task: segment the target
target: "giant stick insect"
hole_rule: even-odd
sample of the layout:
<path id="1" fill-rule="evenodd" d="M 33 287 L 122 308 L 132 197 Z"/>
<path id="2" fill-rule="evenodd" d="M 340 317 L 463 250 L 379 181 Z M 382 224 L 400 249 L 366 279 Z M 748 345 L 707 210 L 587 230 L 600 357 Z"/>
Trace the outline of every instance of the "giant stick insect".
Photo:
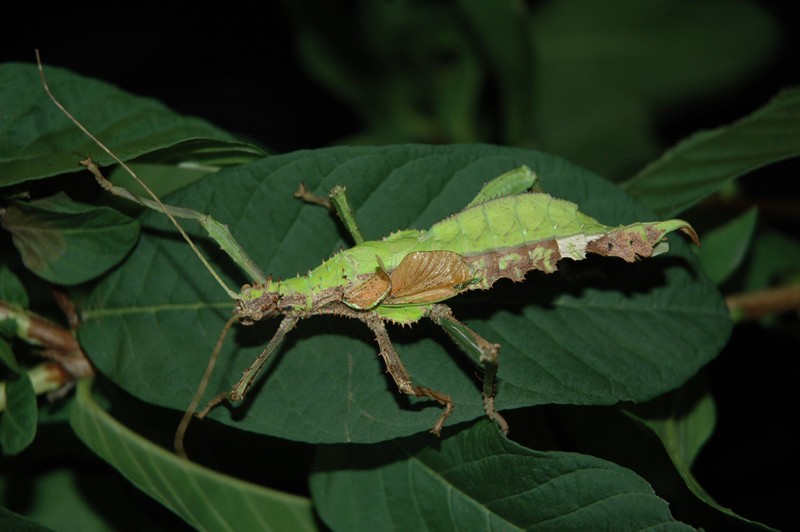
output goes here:
<path id="1" fill-rule="evenodd" d="M 106 190 L 166 214 L 216 279 L 235 301 L 234 315 L 225 326 L 200 387 L 176 434 L 175 449 L 182 455 L 184 431 L 197 406 L 225 335 L 234 322 L 248 324 L 279 315 L 283 317 L 272 339 L 231 390 L 214 398 L 198 416 L 204 417 L 211 408 L 225 400 L 237 401 L 244 398 L 261 369 L 299 320 L 316 315 L 334 315 L 361 320 L 374 334 L 386 368 L 402 394 L 433 400 L 444 408 L 430 431 L 438 436 L 455 405 L 447 393 L 428 387 L 415 385 L 388 336 L 386 322 L 409 325 L 427 317 L 443 328 L 459 347 L 481 361 L 484 371 L 482 396 L 485 412 L 505 434 L 509 427 L 494 405 L 499 346 L 488 341 L 456 319 L 445 301 L 465 291 L 490 289 L 497 280 L 507 278 L 520 282 L 531 269 L 551 273 L 563 257 L 581 261 L 588 253 L 619 257 L 629 262 L 666 251 L 665 235 L 677 229 L 689 235 L 696 244 L 699 239 L 690 225 L 682 220 L 637 223 L 616 227 L 607 226 L 580 212 L 575 204 L 535 190 L 538 177 L 527 167 L 519 167 L 489 181 L 464 209 L 424 230 L 401 230 L 377 241 L 364 241 L 342 187 L 332 189 L 329 200 L 314 196 L 300 186 L 297 197 L 334 208 L 357 245 L 336 254 L 306 275 L 277 281 L 263 275 L 223 225 L 191 210 L 164 205 L 119 158 L 77 121 L 51 94 L 39 65 L 45 90 L 64 113 L 146 189 L 152 199 L 142 198 L 109 183 L 90 159 L 82 162 Z M 255 282 L 236 293 L 226 287 L 174 217 L 196 218 L 208 233 Z"/>

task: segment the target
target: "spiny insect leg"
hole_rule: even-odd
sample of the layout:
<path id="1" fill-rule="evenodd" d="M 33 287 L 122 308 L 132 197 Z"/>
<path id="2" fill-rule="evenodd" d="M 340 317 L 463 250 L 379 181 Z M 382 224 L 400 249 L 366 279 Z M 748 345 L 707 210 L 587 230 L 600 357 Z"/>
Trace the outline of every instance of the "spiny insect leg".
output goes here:
<path id="1" fill-rule="evenodd" d="M 299 319 L 298 317 L 290 316 L 285 316 L 281 322 L 276 332 L 268 344 L 248 369 L 244 371 L 242 377 L 230 391 L 220 394 L 210 401 L 206 407 L 196 417 L 203 419 L 212 409 L 225 400 L 236 401 L 243 399 L 250 388 L 255 378 L 269 358 L 278 348 L 289 331 L 294 328 Z"/>
<path id="2" fill-rule="evenodd" d="M 292 316 L 285 316 L 280 323 L 278 329 L 266 347 L 257 358 L 245 372 L 240 380 L 232 389 L 228 395 L 228 400 L 237 401 L 243 399 L 247 392 L 250 388 L 256 376 L 270 357 L 272 353 L 276 351 L 282 342 L 286 334 L 295 327 L 300 318 Z"/>
<path id="3" fill-rule="evenodd" d="M 454 406 L 452 399 L 447 395 L 441 392 L 425 387 L 413 385 L 411 378 L 389 338 L 384 322 L 379 316 L 372 312 L 360 318 L 371 328 L 379 345 L 380 352 L 388 371 L 401 392 L 416 397 L 427 397 L 436 401 L 444 407 L 444 411 L 430 431 L 434 435 L 439 436 L 446 420 L 453 410 Z"/>
<path id="4" fill-rule="evenodd" d="M 440 303 L 432 306 L 429 316 L 435 323 L 442 327 L 458 346 L 480 362 L 484 371 L 483 388 L 482 392 L 485 412 L 490 419 L 496 423 L 503 434 L 507 434 L 509 430 L 508 424 L 500 413 L 496 411 L 494 400 L 496 392 L 496 377 L 500 345 L 490 342 L 456 319 L 453 315 L 452 310 L 446 305 Z"/>

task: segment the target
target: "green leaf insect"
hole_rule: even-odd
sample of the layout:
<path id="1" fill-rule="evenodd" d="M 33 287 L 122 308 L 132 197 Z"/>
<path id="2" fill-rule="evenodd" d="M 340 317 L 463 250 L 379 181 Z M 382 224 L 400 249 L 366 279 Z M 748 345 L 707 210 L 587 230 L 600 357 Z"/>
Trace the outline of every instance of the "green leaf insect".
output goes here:
<path id="1" fill-rule="evenodd" d="M 388 335 L 387 323 L 411 325 L 427 317 L 445 331 L 461 349 L 481 365 L 484 373 L 482 395 L 484 412 L 505 434 L 509 426 L 495 407 L 499 346 L 458 321 L 445 301 L 468 291 L 490 289 L 500 278 L 522 281 L 530 270 L 553 273 L 562 259 L 582 260 L 589 254 L 620 258 L 629 262 L 667 251 L 666 235 L 677 230 L 687 233 L 696 244 L 697 235 L 689 224 L 682 220 L 640 222 L 619 226 L 608 226 L 579 211 L 577 204 L 538 191 L 538 176 L 527 166 L 519 166 L 489 181 L 463 210 L 436 223 L 426 230 L 403 229 L 379 240 L 363 240 L 343 187 L 334 187 L 329 200 L 315 196 L 302 188 L 295 195 L 308 202 L 330 205 L 339 215 L 356 246 L 338 252 L 305 275 L 279 280 L 264 275 L 223 225 L 204 214 L 164 204 L 148 190 L 151 199 L 139 197 L 108 183 L 92 160 L 83 162 L 105 189 L 166 214 L 235 303 L 233 317 L 227 322 L 200 386 L 176 435 L 176 450 L 183 455 L 183 434 L 203 394 L 226 333 L 234 323 L 251 324 L 273 317 L 283 316 L 273 338 L 230 390 L 214 398 L 198 416 L 203 417 L 216 405 L 226 400 L 242 401 L 270 356 L 275 353 L 289 332 L 303 319 L 324 314 L 362 321 L 372 332 L 389 375 L 403 395 L 435 401 L 443 408 L 430 431 L 438 436 L 455 407 L 449 391 L 415 384 Z M 254 282 L 237 293 L 227 287 L 174 218 L 186 217 L 198 220 L 207 233 Z M 123 168 L 128 167 L 53 99 L 70 118 Z"/>
<path id="2" fill-rule="evenodd" d="M 433 225 L 429 230 L 402 230 L 376 241 L 361 241 L 342 189 L 333 189 L 333 204 L 358 245 L 340 252 L 304 276 L 243 287 L 233 313 L 245 324 L 280 315 L 284 316 L 274 338 L 233 389 L 218 399 L 242 400 L 266 360 L 298 320 L 323 313 L 361 320 L 374 332 L 386 368 L 401 392 L 416 397 L 426 397 L 440 403 L 444 410 L 430 431 L 438 436 L 454 404 L 445 392 L 415 385 L 388 337 L 385 322 L 410 325 L 428 317 L 442 327 L 463 350 L 475 355 L 485 369 L 483 397 L 485 412 L 505 434 L 509 428 L 494 406 L 495 378 L 499 348 L 457 320 L 444 301 L 469 290 L 487 290 L 502 277 L 521 282 L 529 271 L 555 272 L 560 259 L 582 260 L 591 253 L 632 261 L 666 251 L 665 235 L 679 229 L 698 242 L 697 235 L 687 221 L 677 220 L 633 224 L 610 228 L 579 211 L 576 204 L 538 192 L 528 192 L 538 177 L 525 165 L 490 181 L 467 208 Z M 301 192 L 300 196 L 318 203 L 322 202 Z"/>

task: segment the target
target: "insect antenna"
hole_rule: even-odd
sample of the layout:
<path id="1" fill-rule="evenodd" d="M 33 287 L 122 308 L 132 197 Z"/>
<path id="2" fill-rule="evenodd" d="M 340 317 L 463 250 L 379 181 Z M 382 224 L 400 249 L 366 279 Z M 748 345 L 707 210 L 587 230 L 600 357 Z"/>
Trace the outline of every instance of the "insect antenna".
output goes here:
<path id="1" fill-rule="evenodd" d="M 234 315 L 226 323 L 220 334 L 214 349 L 209 359 L 207 366 L 200 383 L 176 430 L 174 438 L 174 448 L 177 454 L 184 459 L 188 458 L 184 447 L 184 437 L 192 418 L 195 414 L 198 406 L 206 389 L 225 339 L 230 329 L 238 320 L 238 316 Z"/>
<path id="2" fill-rule="evenodd" d="M 170 210 L 158 197 L 136 174 L 132 169 L 95 136 L 63 106 L 57 98 L 52 93 L 46 80 L 43 67 L 38 49 L 35 51 L 37 64 L 42 84 L 48 96 L 64 115 L 68 118 L 86 135 L 118 164 L 142 187 L 153 200 L 158 207 L 170 220 L 216 281 L 232 299 L 239 300 L 239 295 L 228 287 L 197 247 L 182 227 Z M 147 206 L 141 199 L 126 190 L 114 186 L 103 177 L 98 168 L 91 160 L 87 159 L 81 163 L 89 169 L 104 189 L 114 194 Z"/>

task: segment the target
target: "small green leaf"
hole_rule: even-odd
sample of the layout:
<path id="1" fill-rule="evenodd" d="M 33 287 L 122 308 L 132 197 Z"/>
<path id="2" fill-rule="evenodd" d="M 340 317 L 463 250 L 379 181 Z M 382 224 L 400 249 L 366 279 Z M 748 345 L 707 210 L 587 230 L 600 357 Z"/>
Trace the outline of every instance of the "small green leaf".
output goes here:
<path id="1" fill-rule="evenodd" d="M 766 165 L 800 155 L 800 87 L 793 87 L 780 93 L 763 107 L 732 125 L 698 133 L 684 140 L 622 185 L 627 192 L 647 205 L 663 217 L 671 217 L 685 210 L 721 188 L 731 180 Z"/>
<path id="2" fill-rule="evenodd" d="M 136 173 L 159 198 L 163 197 L 173 191 L 195 182 L 211 172 L 207 168 L 185 167 L 179 167 L 174 165 L 153 163 L 136 162 L 128 163 L 128 167 Z M 124 188 L 141 196 L 145 195 L 141 185 L 121 167 L 116 166 L 107 177 L 116 186 Z M 114 202 L 125 208 L 138 207 L 121 198 L 113 198 Z"/>
<path id="3" fill-rule="evenodd" d="M 79 382 L 76 398 L 71 407 L 70 424 L 80 439 L 139 488 L 170 509 L 198 529 L 231 530 L 316 530 L 313 514 L 308 499 L 259 486 L 220 474 L 183 459 L 144 439 L 118 422 L 101 409 L 91 396 L 91 381 L 87 379 Z"/>
<path id="4" fill-rule="evenodd" d="M 716 406 L 703 377 L 693 379 L 679 389 L 640 408 L 635 408 L 625 413 L 654 432 L 658 436 L 675 467 L 688 488 L 700 501 L 721 514 L 723 518 L 738 524 L 747 524 L 757 528 L 769 528 L 760 523 L 743 518 L 728 508 L 723 507 L 712 498 L 699 483 L 692 473 L 691 468 L 701 449 L 712 435 L 716 421 Z"/>
<path id="5" fill-rule="evenodd" d="M 267 154 L 258 148 L 247 152 L 240 147 L 233 149 L 227 144 L 220 145 L 214 142 L 198 140 L 184 143 L 147 154 L 128 164 L 129 168 L 160 198 L 173 191 L 197 181 L 206 175 L 227 167 L 248 163 Z M 107 176 L 115 185 L 144 196 L 141 185 L 124 169 L 116 165 Z M 118 203 L 125 203 L 120 198 Z"/>
<path id="6" fill-rule="evenodd" d="M 203 168 L 210 172 L 216 171 L 222 168 L 244 164 L 268 155 L 266 151 L 257 146 L 239 142 L 235 143 L 203 139 L 184 141 L 178 144 L 147 153 L 136 160 L 144 163 L 170 165 L 191 168 Z"/>
<path id="7" fill-rule="evenodd" d="M 129 94 L 106 83 L 83 77 L 63 69 L 45 66 L 45 72 L 51 89 L 64 106 L 93 133 L 104 140 L 115 154 L 124 161 L 165 148 L 172 148 L 187 142 L 194 147 L 198 142 L 226 153 L 225 158 L 238 157 L 251 158 L 264 155 L 264 151 L 250 144 L 237 141 L 229 134 L 200 119 L 178 115 L 159 102 Z M 26 181 L 79 170 L 78 161 L 91 155 L 100 166 L 112 163 L 109 156 L 78 130 L 49 99 L 41 85 L 36 67 L 30 64 L 8 63 L 0 65 L 0 101 L 14 102 L 14 106 L 5 106 L 0 118 L 0 186 L 6 186 Z"/>
<path id="8" fill-rule="evenodd" d="M 568 452 L 542 452 L 529 449 L 503 437 L 490 422 L 482 421 L 470 428 L 432 442 L 428 434 L 372 446 L 350 445 L 320 446 L 310 484 L 314 503 L 325 523 L 335 530 L 607 530 L 643 530 L 648 528 L 663 530 L 692 530 L 687 526 L 674 520 L 665 501 L 658 497 L 646 481 L 629 470 L 595 457 Z"/>
<path id="9" fill-rule="evenodd" d="M 20 367 L 17 363 L 10 346 L 4 339 L 0 338 L 0 360 L 9 368 L 14 371 L 19 371 Z"/>
<path id="10" fill-rule="evenodd" d="M 716 411 L 714 401 L 703 378 L 695 378 L 677 390 L 642 406 L 625 412 L 655 432 L 661 440 L 677 467 L 685 471 L 689 471 L 703 446 L 712 435 L 716 420 Z"/>
<path id="11" fill-rule="evenodd" d="M 35 437 L 36 433 L 38 415 L 36 401 L 36 395 L 30 380 L 26 373 L 20 373 L 5 382 L 6 407 L 0 416 L 0 447 L 6 455 L 16 454 L 28 447 Z"/>
<path id="12" fill-rule="evenodd" d="M 16 359 L 9 343 L 0 337 L 0 361 L 11 370 L 16 373 L 21 373 L 25 370 L 19 364 Z"/>
<path id="13" fill-rule="evenodd" d="M 10 346 L 4 339 L 0 338 L 0 358 L 11 370 L 10 375 L 5 382 L 4 390 L 0 387 L 0 392 L 4 392 L 5 398 L 5 408 L 0 415 L 0 447 L 5 455 L 10 455 L 16 454 L 25 449 L 33 440 L 36 434 L 37 418 L 36 396 L 31 382 L 27 374 L 18 364 L 14 357 Z"/>
<path id="14" fill-rule="evenodd" d="M 27 308 L 29 304 L 28 296 L 24 286 L 17 276 L 4 264 L 0 264 L 0 301 L 12 304 L 22 308 Z"/>
<path id="15" fill-rule="evenodd" d="M 63 192 L 53 197 L 28 203 L 18 202 L 8 207 L 2 221 L 3 227 L 9 231 L 25 265 L 39 276 L 53 283 L 68 285 L 81 283 L 100 275 L 118 263 L 130 250 L 137 240 L 139 228 L 137 221 L 107 207 L 94 207 L 73 202 Z"/>
<path id="16" fill-rule="evenodd" d="M 10 339 L 17 335 L 19 329 L 18 327 L 18 323 L 14 316 L 9 316 L 5 311 L 0 317 L 0 337 Z"/>
<path id="17" fill-rule="evenodd" d="M 754 239 L 751 252 L 743 269 L 744 273 L 743 286 L 743 291 L 752 291 L 765 289 L 786 282 L 800 271 L 800 242 L 795 238 L 774 229 L 765 228 L 759 231 Z"/>
<path id="18" fill-rule="evenodd" d="M 757 219 L 757 208 L 752 208 L 745 213 L 724 225 L 708 232 L 703 235 L 702 246 L 697 252 L 702 266 L 709 278 L 719 285 L 729 278 L 742 263 L 750 246 Z"/>

